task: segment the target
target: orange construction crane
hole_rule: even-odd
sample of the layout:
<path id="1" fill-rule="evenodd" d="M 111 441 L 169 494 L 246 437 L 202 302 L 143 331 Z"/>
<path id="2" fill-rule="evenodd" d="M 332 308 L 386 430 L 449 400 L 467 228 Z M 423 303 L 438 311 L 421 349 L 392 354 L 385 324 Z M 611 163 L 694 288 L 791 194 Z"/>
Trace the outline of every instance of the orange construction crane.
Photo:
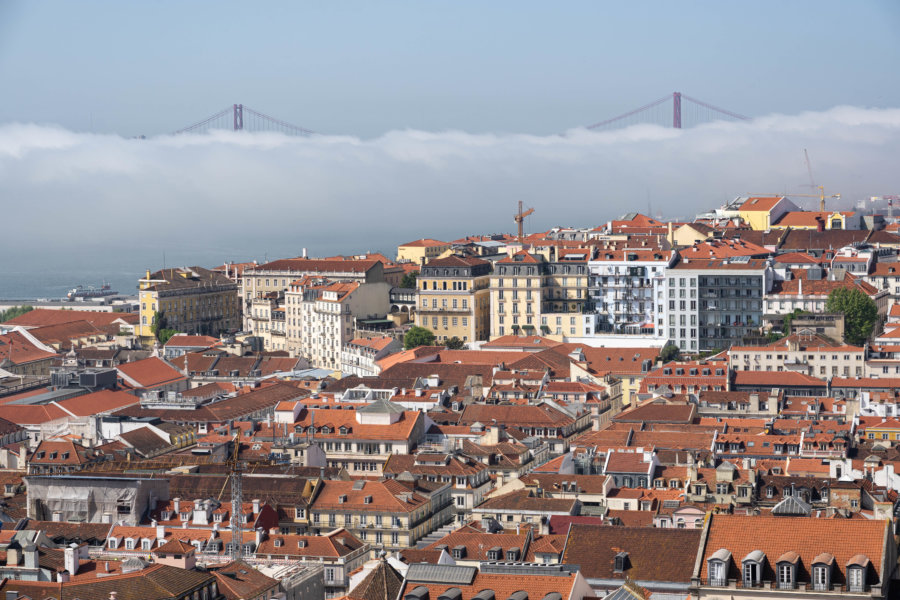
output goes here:
<path id="1" fill-rule="evenodd" d="M 524 237 L 523 225 L 525 217 L 526 217 L 534 213 L 534 208 L 529 208 L 523 212 L 523 204 L 521 200 L 518 203 L 518 213 L 514 217 L 514 222 L 516 222 L 518 226 L 518 238 L 519 242 L 522 242 Z"/>

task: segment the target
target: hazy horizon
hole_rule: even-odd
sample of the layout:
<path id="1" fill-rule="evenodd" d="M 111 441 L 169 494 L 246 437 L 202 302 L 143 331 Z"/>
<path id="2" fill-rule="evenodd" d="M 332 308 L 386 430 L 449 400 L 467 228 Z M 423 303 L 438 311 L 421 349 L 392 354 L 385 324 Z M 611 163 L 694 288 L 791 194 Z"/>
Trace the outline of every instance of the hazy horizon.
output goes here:
<path id="1" fill-rule="evenodd" d="M 744 194 L 810 193 L 803 150 L 808 149 L 814 176 L 829 195 L 839 193 L 844 207 L 861 198 L 900 193 L 896 156 L 900 156 L 900 109 L 835 108 L 827 111 L 760 117 L 748 122 L 718 122 L 683 130 L 644 125 L 608 132 L 573 129 L 562 135 L 477 135 L 460 132 L 393 131 L 370 141 L 348 136 L 289 137 L 281 134 L 220 131 L 205 135 L 158 136 L 144 140 L 72 132 L 62 128 L 23 124 L 0 124 L 0 176 L 9 211 L 2 243 L 4 282 L 41 273 L 50 280 L 71 272 L 72 283 L 95 283 L 76 273 L 136 272 L 162 267 L 164 252 L 168 266 L 298 256 L 304 247 L 314 256 L 380 251 L 393 258 L 397 244 L 422 237 L 455 239 L 465 235 L 512 231 L 517 201 L 536 209 L 526 223 L 527 231 L 543 231 L 555 226 L 596 226 L 632 210 L 687 218 Z M 816 200 L 797 198 L 802 206 L 816 207 Z"/>

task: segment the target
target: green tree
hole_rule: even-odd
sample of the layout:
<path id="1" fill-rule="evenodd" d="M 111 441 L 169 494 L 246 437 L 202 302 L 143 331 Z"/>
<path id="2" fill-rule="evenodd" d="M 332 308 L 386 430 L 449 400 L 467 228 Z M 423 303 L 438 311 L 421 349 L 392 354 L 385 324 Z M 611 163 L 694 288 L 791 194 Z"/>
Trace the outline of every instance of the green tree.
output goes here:
<path id="1" fill-rule="evenodd" d="M 405 274 L 401 280 L 399 287 L 403 288 L 412 289 L 416 289 L 417 285 L 417 278 L 419 274 L 419 271 L 412 271 Z"/>
<path id="2" fill-rule="evenodd" d="M 151 322 L 151 331 L 156 338 L 159 339 L 159 332 L 163 329 L 165 329 L 167 324 L 166 319 L 164 313 L 158 311 L 154 311 Z"/>
<path id="3" fill-rule="evenodd" d="M 454 336 L 445 341 L 445 346 L 447 349 L 454 350 L 466 349 L 467 345 L 461 339 L 456 336 Z"/>
<path id="4" fill-rule="evenodd" d="M 159 342 L 163 345 L 173 336 L 179 332 L 174 329 L 165 328 L 158 331 L 156 335 Z"/>
<path id="5" fill-rule="evenodd" d="M 878 311 L 877 306 L 871 298 L 859 289 L 855 288 L 839 288 L 834 290 L 829 294 L 825 307 L 827 312 L 842 313 L 845 317 L 845 340 L 849 343 L 862 346 L 871 334 L 878 320 Z"/>
<path id="6" fill-rule="evenodd" d="M 785 335 L 790 335 L 792 331 L 792 322 L 796 317 L 801 315 L 810 314 L 809 312 L 798 308 L 790 313 L 784 316 L 784 325 L 783 330 Z"/>
<path id="7" fill-rule="evenodd" d="M 671 342 L 669 342 L 660 350 L 660 359 L 664 362 L 668 362 L 679 359 L 680 351 L 678 346 Z"/>
<path id="8" fill-rule="evenodd" d="M 33 307 L 29 305 L 24 305 L 20 306 L 14 306 L 0 312 L 0 322 L 6 322 L 33 310 Z"/>
<path id="9" fill-rule="evenodd" d="M 165 314 L 163 312 L 155 311 L 152 318 L 151 331 L 160 344 L 164 344 L 174 335 L 178 333 L 178 330 L 169 328 Z"/>
<path id="10" fill-rule="evenodd" d="M 431 331 L 425 328 L 417 326 L 412 326 L 407 332 L 404 338 L 404 348 L 408 350 L 420 346 L 432 345 L 435 340 L 435 334 Z"/>

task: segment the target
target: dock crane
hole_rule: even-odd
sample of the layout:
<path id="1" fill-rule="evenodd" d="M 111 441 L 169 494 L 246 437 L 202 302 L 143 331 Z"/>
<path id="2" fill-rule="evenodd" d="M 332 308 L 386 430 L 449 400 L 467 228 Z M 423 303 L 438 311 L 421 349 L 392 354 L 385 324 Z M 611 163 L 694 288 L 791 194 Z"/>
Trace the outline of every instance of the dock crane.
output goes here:
<path id="1" fill-rule="evenodd" d="M 523 204 L 521 200 L 518 203 L 518 213 L 514 217 L 514 222 L 517 223 L 518 229 L 518 241 L 522 243 L 524 236 L 524 218 L 534 213 L 534 208 L 529 208 L 523 212 Z"/>

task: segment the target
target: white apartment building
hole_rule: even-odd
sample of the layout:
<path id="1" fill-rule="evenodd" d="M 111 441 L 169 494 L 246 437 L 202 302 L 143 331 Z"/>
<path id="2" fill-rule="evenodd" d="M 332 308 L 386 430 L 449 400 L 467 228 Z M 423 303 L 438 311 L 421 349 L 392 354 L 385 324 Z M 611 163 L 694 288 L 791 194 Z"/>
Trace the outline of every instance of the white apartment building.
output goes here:
<path id="1" fill-rule="evenodd" d="M 390 308 L 390 283 L 331 282 L 321 279 L 308 277 L 291 283 L 285 295 L 286 349 L 294 356 L 306 357 L 314 367 L 342 369 L 342 352 L 344 345 L 353 339 L 354 323 L 355 318 L 373 318 L 385 316 Z"/>
<path id="2" fill-rule="evenodd" d="M 835 377 L 862 377 L 866 374 L 865 348 L 834 343 L 817 335 L 800 332 L 786 337 L 766 346 L 732 346 L 728 353 L 730 366 L 733 370 L 758 371 L 793 371 L 820 378 Z"/>
<path id="3" fill-rule="evenodd" d="M 768 261 L 743 257 L 725 259 L 683 259 L 667 271 L 666 278 L 667 304 L 667 335 L 683 352 L 699 352 L 725 349 L 742 342 L 743 337 L 758 332 L 762 322 L 764 296 L 772 288 L 773 272 Z"/>
<path id="4" fill-rule="evenodd" d="M 343 346 L 341 371 L 344 376 L 355 375 L 362 377 L 374 377 L 380 374 L 381 369 L 377 361 L 404 348 L 398 340 L 391 337 L 380 337 L 378 338 L 362 338 L 354 339 Z"/>
<path id="5" fill-rule="evenodd" d="M 244 320 L 243 329 L 249 332 L 252 303 L 252 299 L 263 297 L 271 293 L 283 295 L 292 283 L 306 276 L 317 277 L 326 277 L 333 281 L 352 281 L 360 283 L 384 282 L 384 264 L 377 260 L 361 259 L 319 259 L 307 258 L 304 251 L 304 257 L 274 260 L 261 265 L 249 266 L 243 271 L 238 288 Z"/>
<path id="6" fill-rule="evenodd" d="M 665 272 L 675 263 L 677 255 L 675 251 L 651 250 L 600 250 L 588 263 L 590 277 L 587 291 L 594 308 L 594 314 L 585 317 L 585 332 L 588 336 L 598 334 L 627 334 L 650 335 L 661 340 L 666 339 L 666 317 L 667 313 Z"/>

